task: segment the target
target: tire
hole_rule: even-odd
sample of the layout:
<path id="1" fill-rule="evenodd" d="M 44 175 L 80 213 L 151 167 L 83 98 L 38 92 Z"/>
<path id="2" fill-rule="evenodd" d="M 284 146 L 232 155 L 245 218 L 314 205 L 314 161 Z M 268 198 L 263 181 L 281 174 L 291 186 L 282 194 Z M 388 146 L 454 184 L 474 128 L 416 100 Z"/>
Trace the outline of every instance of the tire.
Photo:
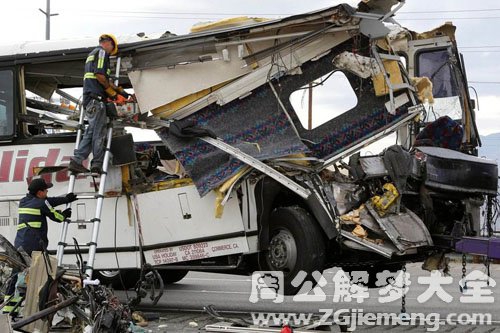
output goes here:
<path id="1" fill-rule="evenodd" d="M 284 275 L 284 295 L 296 295 L 302 286 L 302 284 L 294 288 L 291 282 L 301 270 L 307 273 L 306 280 L 312 281 L 315 285 L 315 281 L 311 274 L 315 271 L 323 271 L 325 260 L 325 242 L 322 232 L 316 222 L 307 211 L 299 207 L 285 207 L 276 209 L 271 213 L 270 220 L 270 243 L 260 263 L 263 270 L 278 271 L 282 271 Z"/>
<path id="2" fill-rule="evenodd" d="M 96 278 L 98 278 L 103 285 L 111 285 L 113 289 L 118 290 L 127 290 L 135 286 L 140 276 L 140 269 L 129 269 L 127 270 L 105 270 L 95 271 Z M 121 279 L 119 278 L 121 274 Z"/>
<path id="3" fill-rule="evenodd" d="M 186 276 L 189 271 L 187 270 L 158 270 L 159 273 L 162 278 L 165 285 L 170 284 L 172 284 L 180 281 Z"/>

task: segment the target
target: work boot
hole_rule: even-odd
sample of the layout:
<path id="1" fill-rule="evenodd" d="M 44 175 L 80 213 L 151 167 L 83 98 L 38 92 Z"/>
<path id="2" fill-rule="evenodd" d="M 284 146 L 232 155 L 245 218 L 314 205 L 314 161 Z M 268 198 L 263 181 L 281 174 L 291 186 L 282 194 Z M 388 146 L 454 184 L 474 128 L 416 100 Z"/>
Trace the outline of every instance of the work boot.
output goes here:
<path id="1" fill-rule="evenodd" d="M 102 174 L 103 172 L 102 167 L 98 166 L 92 166 L 90 170 L 92 174 L 93 173 L 98 174 Z"/>
<path id="2" fill-rule="evenodd" d="M 85 173 L 89 171 L 90 170 L 86 169 L 83 165 L 78 163 L 72 159 L 71 158 L 68 168 L 69 171 L 75 174 L 81 173 Z"/>

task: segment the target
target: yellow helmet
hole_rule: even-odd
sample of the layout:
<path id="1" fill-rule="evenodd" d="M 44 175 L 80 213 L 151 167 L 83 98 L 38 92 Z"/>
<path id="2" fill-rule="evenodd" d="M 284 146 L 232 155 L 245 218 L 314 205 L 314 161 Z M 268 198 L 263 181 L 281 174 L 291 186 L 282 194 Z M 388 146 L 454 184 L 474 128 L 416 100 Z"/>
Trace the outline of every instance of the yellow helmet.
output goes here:
<path id="1" fill-rule="evenodd" d="M 102 34 L 99 38 L 99 43 L 107 39 L 112 41 L 114 47 L 111 53 L 109 54 L 113 55 L 116 55 L 118 51 L 118 43 L 116 37 L 112 34 Z"/>

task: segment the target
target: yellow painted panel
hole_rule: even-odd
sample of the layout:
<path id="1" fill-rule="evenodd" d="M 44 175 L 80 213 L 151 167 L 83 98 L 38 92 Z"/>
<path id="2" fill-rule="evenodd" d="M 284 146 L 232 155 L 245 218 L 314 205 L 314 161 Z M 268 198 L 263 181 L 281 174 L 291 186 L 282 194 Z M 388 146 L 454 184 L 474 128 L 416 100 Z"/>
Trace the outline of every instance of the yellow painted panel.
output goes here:
<path id="1" fill-rule="evenodd" d="M 401 84 L 403 83 L 402 75 L 397 61 L 384 59 L 383 62 L 386 71 L 389 77 L 389 79 L 392 85 Z M 384 78 L 383 73 L 379 73 L 379 74 L 372 76 L 372 79 L 375 91 L 376 96 L 382 96 L 388 94 L 389 90 Z"/>

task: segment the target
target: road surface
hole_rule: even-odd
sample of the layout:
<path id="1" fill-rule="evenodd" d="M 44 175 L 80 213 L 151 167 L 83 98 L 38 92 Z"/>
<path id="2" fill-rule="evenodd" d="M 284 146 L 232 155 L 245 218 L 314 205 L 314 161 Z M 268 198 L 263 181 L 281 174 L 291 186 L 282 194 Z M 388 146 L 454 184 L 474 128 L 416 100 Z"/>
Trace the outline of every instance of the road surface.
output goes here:
<path id="1" fill-rule="evenodd" d="M 410 276 L 410 284 L 406 299 L 406 311 L 416 318 L 414 322 L 392 322 L 387 325 L 376 325 L 376 320 L 371 317 L 381 313 L 393 313 L 399 317 L 401 308 L 401 299 L 387 303 L 380 303 L 379 295 L 380 289 L 369 289 L 369 297 L 358 303 L 354 299 L 349 302 L 334 302 L 334 297 L 337 292 L 333 280 L 338 270 L 332 269 L 325 271 L 323 275 L 327 283 L 318 294 L 300 302 L 292 296 L 285 296 L 282 303 L 275 303 L 264 296 L 251 303 L 252 277 L 222 274 L 191 272 L 180 282 L 166 287 L 165 294 L 154 308 L 147 299 L 142 302 L 148 311 L 154 311 L 160 313 L 161 318 L 150 326 L 153 332 L 171 332 L 181 331 L 190 332 L 197 331 L 206 324 L 216 322 L 202 313 L 204 306 L 213 305 L 218 311 L 251 319 L 250 314 L 265 316 L 271 313 L 287 313 L 303 314 L 307 319 L 307 314 L 331 314 L 327 319 L 332 319 L 335 312 L 344 309 L 341 314 L 346 316 L 348 310 L 351 320 L 350 325 L 352 327 L 353 317 L 365 319 L 365 323 L 355 328 L 357 332 L 367 330 L 397 332 L 425 332 L 430 328 L 450 332 L 500 332 L 500 265 L 491 265 L 491 276 L 493 280 L 488 287 L 485 283 L 482 289 L 486 292 L 479 300 L 484 302 L 474 304 L 461 302 L 461 293 L 458 283 L 461 278 L 461 263 L 452 263 L 450 273 L 453 280 L 451 284 L 441 285 L 446 293 L 432 294 L 426 302 L 422 299 L 430 285 L 419 283 L 418 277 L 431 277 L 429 272 L 420 269 L 421 263 L 407 264 L 407 271 Z M 484 266 L 477 264 L 467 264 L 467 273 L 474 271 L 485 272 Z M 473 322 L 483 320 L 477 315 L 482 315 L 490 324 L 478 324 Z M 494 303 L 487 303 L 488 297 L 493 297 Z M 117 292 L 120 296 L 125 297 L 124 292 Z M 341 316 L 345 322 L 350 317 Z M 419 322 L 420 317 L 427 321 Z M 434 276 L 431 280 L 437 280 Z"/>

